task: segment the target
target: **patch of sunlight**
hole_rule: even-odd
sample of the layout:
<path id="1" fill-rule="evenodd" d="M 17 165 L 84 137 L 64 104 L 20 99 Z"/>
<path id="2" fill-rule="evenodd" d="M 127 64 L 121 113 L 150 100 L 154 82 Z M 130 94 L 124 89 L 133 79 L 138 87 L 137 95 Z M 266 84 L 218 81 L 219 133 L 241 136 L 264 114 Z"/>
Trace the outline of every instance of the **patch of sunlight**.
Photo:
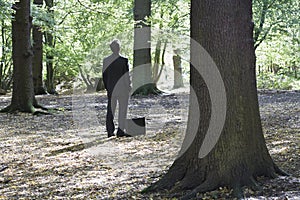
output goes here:
<path id="1" fill-rule="evenodd" d="M 283 147 L 281 148 L 275 148 L 271 150 L 271 153 L 274 154 L 283 154 L 287 153 L 288 149 L 288 147 Z"/>
<path id="2" fill-rule="evenodd" d="M 288 144 L 292 142 L 289 140 L 281 140 L 279 141 L 274 141 L 270 144 L 275 145 L 277 145 Z"/>

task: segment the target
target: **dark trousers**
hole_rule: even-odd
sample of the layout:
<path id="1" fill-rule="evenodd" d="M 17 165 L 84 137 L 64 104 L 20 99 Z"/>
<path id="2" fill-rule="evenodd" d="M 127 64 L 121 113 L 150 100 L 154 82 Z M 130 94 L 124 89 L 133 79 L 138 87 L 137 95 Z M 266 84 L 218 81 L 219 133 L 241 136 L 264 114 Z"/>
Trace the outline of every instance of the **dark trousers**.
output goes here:
<path id="1" fill-rule="evenodd" d="M 119 104 L 118 121 L 118 128 L 124 131 L 127 114 L 128 106 L 129 94 L 127 95 L 119 95 L 121 96 L 112 95 L 108 94 L 108 102 L 106 120 L 106 129 L 109 134 L 113 133 L 115 129 L 115 126 L 113 121 L 117 104 L 118 103 Z"/>

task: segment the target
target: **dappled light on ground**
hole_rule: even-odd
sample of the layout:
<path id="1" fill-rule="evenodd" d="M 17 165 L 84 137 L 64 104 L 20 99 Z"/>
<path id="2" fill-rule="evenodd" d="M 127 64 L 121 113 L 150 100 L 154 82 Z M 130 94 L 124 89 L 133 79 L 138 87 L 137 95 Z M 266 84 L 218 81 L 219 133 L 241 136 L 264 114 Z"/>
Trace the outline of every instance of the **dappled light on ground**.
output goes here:
<path id="1" fill-rule="evenodd" d="M 72 96 L 55 97 L 51 96 L 38 97 L 39 102 L 47 107 L 58 109 L 52 111 L 53 115 L 34 116 L 29 114 L 1 114 L 0 141 L 0 170 L 4 168 L 0 173 L 0 199 L 44 199 L 48 198 L 59 199 L 97 199 L 153 199 L 171 198 L 172 195 L 167 193 L 141 194 L 142 190 L 158 179 L 161 174 L 165 172 L 175 159 L 180 147 L 186 124 L 188 101 L 188 95 L 184 93 L 179 95 L 167 95 L 148 97 L 139 97 L 131 99 L 129 117 L 140 115 L 147 117 L 147 135 L 130 138 L 107 138 L 104 126 L 106 96 L 102 94 L 90 94 L 85 96 L 88 108 L 94 111 L 97 119 L 93 119 L 89 114 L 86 119 L 95 120 L 90 126 L 81 126 L 74 118 L 72 110 Z M 264 186 L 262 191 L 258 192 L 248 189 L 244 190 L 245 196 L 255 199 L 297 199 L 300 195 L 300 161 L 299 157 L 300 125 L 300 92 L 284 92 L 262 91 L 259 94 L 260 108 L 265 136 L 269 150 L 276 163 L 291 175 L 290 177 L 282 177 L 272 180 L 268 180 L 262 177 L 258 181 Z M 231 199 L 231 191 L 226 188 L 220 188 L 219 190 L 199 195 L 199 199 Z M 0 100 L 0 106 L 3 107 L 9 102 L 9 98 L 2 98 Z"/>

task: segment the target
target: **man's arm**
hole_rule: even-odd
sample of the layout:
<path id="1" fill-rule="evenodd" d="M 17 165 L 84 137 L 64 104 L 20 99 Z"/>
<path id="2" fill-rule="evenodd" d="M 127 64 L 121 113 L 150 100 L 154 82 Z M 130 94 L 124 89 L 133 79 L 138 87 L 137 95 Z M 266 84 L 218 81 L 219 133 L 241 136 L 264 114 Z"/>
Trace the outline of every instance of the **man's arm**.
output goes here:
<path id="1" fill-rule="evenodd" d="M 129 72 L 129 63 L 127 58 L 126 61 L 126 70 L 125 79 L 126 85 L 129 86 L 127 87 L 131 89 L 131 82 Z"/>
<path id="2" fill-rule="evenodd" d="M 105 89 L 107 90 L 107 73 L 106 68 L 107 70 L 107 65 L 105 59 L 103 61 L 102 76 L 103 81 Z"/>

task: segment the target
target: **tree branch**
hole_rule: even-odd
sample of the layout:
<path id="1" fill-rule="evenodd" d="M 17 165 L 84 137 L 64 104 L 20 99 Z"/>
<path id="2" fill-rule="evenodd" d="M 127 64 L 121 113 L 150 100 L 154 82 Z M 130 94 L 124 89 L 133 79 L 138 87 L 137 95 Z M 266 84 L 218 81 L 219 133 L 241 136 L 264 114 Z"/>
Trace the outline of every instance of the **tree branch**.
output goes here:
<path id="1" fill-rule="evenodd" d="M 266 17 L 266 16 L 268 9 L 268 2 L 269 1 L 265 0 L 263 3 L 262 11 L 260 19 L 259 27 L 257 31 L 255 31 L 254 42 L 256 43 L 258 40 L 259 36 L 261 33 L 263 29 Z"/>
<path id="2" fill-rule="evenodd" d="M 101 12 L 97 10 L 92 9 L 89 7 L 85 5 L 79 0 L 76 1 L 80 4 L 80 5 L 88 10 L 90 10 L 90 11 L 105 15 L 114 17 L 115 16 L 109 13 Z"/>

